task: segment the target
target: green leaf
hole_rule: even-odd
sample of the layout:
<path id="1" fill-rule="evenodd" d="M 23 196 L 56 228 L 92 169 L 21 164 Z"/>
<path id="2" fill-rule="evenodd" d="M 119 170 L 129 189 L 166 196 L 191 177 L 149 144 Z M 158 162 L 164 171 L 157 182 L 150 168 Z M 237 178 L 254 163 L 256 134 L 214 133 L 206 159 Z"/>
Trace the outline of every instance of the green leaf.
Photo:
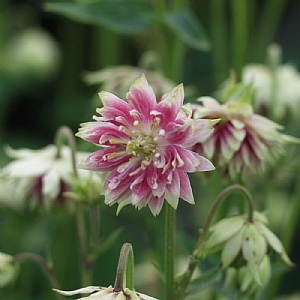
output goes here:
<path id="1" fill-rule="evenodd" d="M 168 26 L 181 38 L 184 43 L 192 48 L 203 51 L 207 51 L 211 49 L 211 45 L 204 30 L 202 26 L 190 10 L 183 10 L 181 11 L 176 11 L 165 14 L 165 21 Z"/>
<path id="2" fill-rule="evenodd" d="M 103 26 L 114 31 L 125 34 L 134 34 L 143 31 L 152 24 L 152 8 L 146 4 L 146 1 L 132 0 L 95 0 L 91 1 L 83 1 L 72 3 L 60 2 L 62 3 L 45 3 L 45 10 L 59 14 L 79 22 Z"/>

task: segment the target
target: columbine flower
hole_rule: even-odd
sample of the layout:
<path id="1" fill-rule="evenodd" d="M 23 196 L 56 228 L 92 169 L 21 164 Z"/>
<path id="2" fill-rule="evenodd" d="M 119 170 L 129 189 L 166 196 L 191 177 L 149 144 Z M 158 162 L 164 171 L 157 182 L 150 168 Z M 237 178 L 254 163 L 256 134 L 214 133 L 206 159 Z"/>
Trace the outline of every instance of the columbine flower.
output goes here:
<path id="1" fill-rule="evenodd" d="M 111 285 L 107 288 L 94 286 L 91 286 L 87 287 L 72 291 L 62 291 L 54 289 L 57 292 L 65 296 L 70 296 L 80 294 L 90 294 L 92 295 L 82 298 L 76 300 L 84 299 L 89 300 L 87 299 L 100 300 L 157 300 L 157 299 L 131 290 L 127 288 L 121 291 L 114 291 L 114 289 Z"/>
<path id="2" fill-rule="evenodd" d="M 251 223 L 245 215 L 229 217 L 218 222 L 211 228 L 211 234 L 206 243 L 207 251 L 212 252 L 221 249 L 221 266 L 223 269 L 229 266 L 246 266 L 249 272 L 258 285 L 262 285 L 264 281 L 263 276 L 264 272 L 264 268 L 260 268 L 262 263 L 267 254 L 268 246 L 280 255 L 283 261 L 290 266 L 293 266 L 293 264 L 287 255 L 282 244 L 276 235 L 266 227 L 267 219 L 263 214 L 256 212 L 254 214 L 254 219 Z"/>
<path id="3" fill-rule="evenodd" d="M 6 287 L 7 286 L 14 282 L 15 279 L 19 271 L 19 264 L 13 262 L 13 256 L 0 252 L 0 288 Z"/>
<path id="4" fill-rule="evenodd" d="M 8 149 L 8 155 L 15 159 L 3 168 L 1 174 L 2 176 L 1 181 L 7 181 L 8 187 L 13 187 L 15 188 L 5 192 L 6 197 L 14 194 L 21 195 L 24 201 L 29 198 L 34 200 L 32 204 L 34 206 L 38 203 L 45 205 L 47 207 L 53 203 L 53 202 L 63 204 L 67 203 L 67 198 L 64 193 L 70 190 L 73 182 L 73 171 L 72 166 L 71 151 L 69 147 L 63 146 L 61 149 L 59 158 L 57 155 L 57 147 L 53 145 L 49 145 L 41 150 L 34 150 L 26 149 L 16 150 Z M 81 169 L 78 177 L 82 179 L 89 178 L 90 174 L 91 173 Z M 88 155 L 88 153 L 82 152 L 77 153 L 78 159 L 82 159 Z"/>
<path id="5" fill-rule="evenodd" d="M 203 105 L 194 105 L 194 118 L 208 118 L 210 119 L 221 118 L 220 122 L 214 125 L 215 130 L 211 136 L 205 141 L 193 147 L 195 151 L 213 161 L 217 165 L 221 167 L 232 177 L 250 172 L 260 172 L 264 170 L 266 163 L 271 162 L 282 154 L 284 149 L 284 145 L 289 142 L 296 142 L 296 139 L 278 132 L 279 129 L 282 129 L 280 125 L 262 116 L 253 113 L 252 106 L 241 101 L 230 101 L 222 105 L 216 100 L 210 97 L 202 97 L 198 99 Z"/>
<path id="6" fill-rule="evenodd" d="M 151 211 L 155 216 L 160 212 L 165 198 L 172 207 L 177 207 L 179 197 L 190 203 L 194 203 L 194 200 L 187 172 L 214 170 L 212 163 L 198 154 L 189 150 L 196 143 L 205 139 L 213 132 L 212 126 L 217 121 L 205 120 L 193 120 L 187 109 L 182 107 L 184 95 L 183 86 L 179 85 L 171 92 L 164 95 L 158 104 L 153 91 L 144 75 L 133 83 L 127 95 L 127 102 L 108 92 L 101 92 L 99 95 L 103 103 L 103 108 L 96 110 L 102 117 L 94 117 L 96 122 L 83 123 L 77 135 L 85 140 L 104 147 L 104 149 L 94 152 L 81 163 L 80 167 L 95 171 L 112 171 L 105 183 L 105 203 L 111 205 L 115 203 L 119 203 L 119 210 L 125 205 L 130 203 L 140 209 L 148 204 Z"/>

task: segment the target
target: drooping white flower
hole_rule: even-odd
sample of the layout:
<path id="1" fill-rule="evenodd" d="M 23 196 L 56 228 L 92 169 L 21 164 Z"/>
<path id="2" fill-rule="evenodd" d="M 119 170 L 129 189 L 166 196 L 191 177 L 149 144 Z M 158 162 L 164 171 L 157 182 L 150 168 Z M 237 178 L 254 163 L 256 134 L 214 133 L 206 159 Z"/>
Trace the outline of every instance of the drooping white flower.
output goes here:
<path id="1" fill-rule="evenodd" d="M 159 300 L 152 297 L 133 291 L 127 288 L 121 291 L 115 291 L 113 287 L 112 286 L 106 287 L 91 286 L 83 288 L 82 288 L 72 291 L 63 291 L 55 289 L 53 290 L 64 296 L 69 296 L 81 294 L 89 294 L 91 295 L 84 297 L 76 299 L 78 300 Z"/>
<path id="2" fill-rule="evenodd" d="M 14 262 L 13 261 L 13 256 L 0 252 L 0 288 L 6 287 L 7 286 L 14 282 L 15 279 L 19 271 L 19 264 Z"/>

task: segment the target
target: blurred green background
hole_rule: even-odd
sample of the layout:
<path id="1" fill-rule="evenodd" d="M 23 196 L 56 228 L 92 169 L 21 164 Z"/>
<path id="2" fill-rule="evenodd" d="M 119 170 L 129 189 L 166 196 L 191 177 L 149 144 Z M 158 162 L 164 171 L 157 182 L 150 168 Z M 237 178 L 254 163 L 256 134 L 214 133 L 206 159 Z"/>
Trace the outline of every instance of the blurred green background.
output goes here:
<path id="1" fill-rule="evenodd" d="M 229 75 L 229 70 L 235 65 L 236 51 L 232 38 L 233 23 L 229 0 L 176 1 L 179 9 L 188 8 L 203 30 L 203 39 L 209 41 L 211 48 L 176 39 L 170 31 L 155 18 L 149 18 L 143 26 L 143 15 L 137 31 L 122 32 L 119 25 L 102 22 L 100 26 L 83 21 L 79 22 L 54 11 L 55 6 L 47 6 L 45 1 L 18 1 L 0 0 L 0 138 L 1 148 L 7 143 L 14 148 L 24 147 L 37 149 L 52 142 L 58 126 L 67 125 L 76 133 L 80 123 L 90 121 L 99 102 L 94 95 L 102 88 L 98 85 L 89 85 L 83 80 L 85 72 L 102 70 L 108 67 L 123 65 L 138 66 L 148 51 L 157 52 L 159 59 L 154 61 L 154 65 L 169 78 L 190 88 L 189 100 L 193 101 L 199 96 L 212 94 Z M 73 214 L 63 211 L 19 213 L 0 205 L 0 251 L 13 255 L 25 251 L 32 251 L 44 256 L 51 250 L 55 269 L 64 289 L 75 289 L 80 287 L 78 253 Z M 267 47 L 272 41 L 282 46 L 282 63 L 292 63 L 299 71 L 300 67 L 300 2 L 296 0 L 247 0 L 246 18 L 238 21 L 247 27 L 243 63 L 265 63 Z M 147 259 L 158 260 L 153 253 L 162 247 L 157 231 L 162 226 L 163 216 L 154 218 L 146 208 L 139 212 L 130 207 L 125 207 L 120 216 L 115 217 L 115 207 L 111 208 L 102 205 L 101 210 L 101 234 L 105 237 L 118 228 L 124 228 L 115 246 L 99 258 L 94 277 L 95 285 L 107 286 L 113 284 L 119 250 L 124 242 L 131 242 L 136 254 L 136 265 Z M 195 198 L 201 200 L 193 207 L 180 202 L 178 214 L 177 225 L 181 232 L 179 244 L 184 243 L 187 249 L 191 248 L 211 202 L 207 199 L 215 197 L 220 189 L 214 184 L 193 176 Z M 43 273 L 35 263 L 27 262 L 22 265 L 20 275 L 14 285 L 0 292 L 0 299 L 14 300 L 54 299 L 51 287 Z M 272 213 L 276 214 L 271 224 L 278 235 L 283 236 L 280 216 L 297 184 L 294 167 L 290 181 L 281 183 L 282 195 L 274 198 Z M 299 289 L 300 272 L 296 268 L 284 276 L 280 293 L 290 293 Z M 159 64 L 168 57 L 168 46 L 179 51 L 176 69 L 172 71 Z M 122 1 L 137 10 L 136 17 L 145 8 L 157 7 L 155 0 L 127 1 Z M 291 259 L 299 265 L 299 223 L 291 247 Z M 298 135 L 299 124 L 286 121 L 287 132 Z M 260 207 L 265 208 L 261 189 L 253 183 Z M 0 161 L 3 166 L 9 160 L 0 149 Z M 88 150 L 90 146 L 77 139 L 79 149 Z M 108 17 L 117 22 L 112 12 L 108 11 Z M 179 253 L 187 253 L 183 246 L 179 246 Z M 271 179 L 276 184 L 279 172 Z M 300 154 L 294 149 L 288 155 Z M 71 3 L 81 3 L 85 1 L 64 1 Z M 272 198 L 276 193 L 276 189 L 270 193 Z M 138 20 L 132 19 L 132 27 Z M 137 2 L 144 7 L 138 9 Z M 167 45 L 161 50 L 164 41 Z M 164 30 L 164 35 L 159 34 Z"/>

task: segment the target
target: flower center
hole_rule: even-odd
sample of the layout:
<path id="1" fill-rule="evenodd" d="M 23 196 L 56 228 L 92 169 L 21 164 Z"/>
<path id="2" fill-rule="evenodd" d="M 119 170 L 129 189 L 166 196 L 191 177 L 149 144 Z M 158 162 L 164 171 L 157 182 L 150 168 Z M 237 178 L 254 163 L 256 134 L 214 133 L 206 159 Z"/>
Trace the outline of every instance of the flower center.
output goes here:
<path id="1" fill-rule="evenodd" d="M 127 144 L 126 150 L 128 154 L 132 154 L 134 156 L 140 156 L 144 158 L 142 159 L 148 161 L 150 160 L 152 155 L 156 153 L 159 154 L 156 147 L 157 145 L 157 138 L 153 138 L 153 136 L 149 136 L 139 132 L 138 132 L 131 134 L 131 139 Z"/>

